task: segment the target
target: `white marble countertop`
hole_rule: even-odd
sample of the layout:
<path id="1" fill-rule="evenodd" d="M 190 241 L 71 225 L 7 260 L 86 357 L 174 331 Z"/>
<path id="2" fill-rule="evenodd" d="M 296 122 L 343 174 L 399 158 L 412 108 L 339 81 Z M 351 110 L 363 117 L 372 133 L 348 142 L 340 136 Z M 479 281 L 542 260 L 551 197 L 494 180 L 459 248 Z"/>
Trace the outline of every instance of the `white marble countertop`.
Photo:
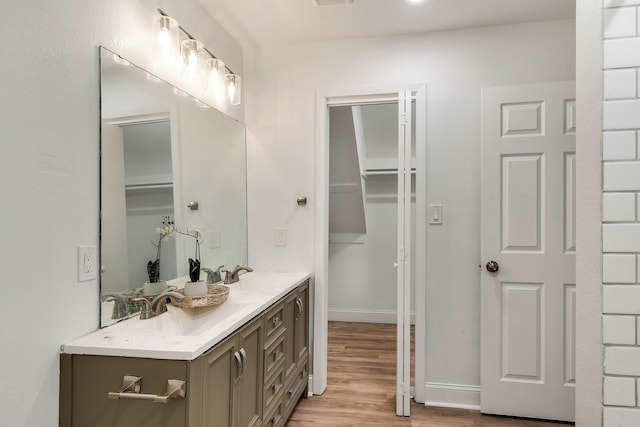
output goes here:
<path id="1" fill-rule="evenodd" d="M 224 304 L 214 307 L 187 309 L 181 309 L 168 304 L 168 311 L 158 316 L 144 320 L 134 317 L 83 336 L 61 346 L 61 353 L 182 360 L 193 360 L 218 343 L 244 324 L 259 314 L 286 294 L 309 278 L 309 273 L 252 272 L 240 275 L 240 281 L 230 285 L 229 297 Z"/>

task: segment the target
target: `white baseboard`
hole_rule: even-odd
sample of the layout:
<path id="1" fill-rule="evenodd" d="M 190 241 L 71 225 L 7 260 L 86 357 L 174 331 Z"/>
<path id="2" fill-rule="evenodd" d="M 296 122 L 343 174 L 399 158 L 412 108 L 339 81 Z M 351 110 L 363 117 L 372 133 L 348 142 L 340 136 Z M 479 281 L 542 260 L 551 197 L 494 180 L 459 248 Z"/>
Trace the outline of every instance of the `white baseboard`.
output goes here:
<path id="1" fill-rule="evenodd" d="M 380 323 L 395 324 L 397 321 L 397 315 L 395 311 L 387 310 L 372 310 L 350 309 L 328 309 L 328 320 L 331 321 L 354 322 L 375 323 Z M 415 325 L 415 316 L 413 312 L 410 315 L 410 323 Z"/>
<path id="2" fill-rule="evenodd" d="M 425 382 L 425 406 L 435 406 L 465 409 L 469 409 L 480 410 L 480 386 L 472 385 L 466 385 L 439 383 Z"/>

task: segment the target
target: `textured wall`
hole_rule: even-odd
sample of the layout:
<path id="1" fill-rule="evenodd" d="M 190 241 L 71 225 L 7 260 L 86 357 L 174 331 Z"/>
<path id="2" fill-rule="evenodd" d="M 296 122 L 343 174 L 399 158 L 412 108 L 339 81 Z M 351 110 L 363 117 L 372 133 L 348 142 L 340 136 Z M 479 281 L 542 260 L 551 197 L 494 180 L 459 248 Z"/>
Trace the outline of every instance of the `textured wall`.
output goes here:
<path id="1" fill-rule="evenodd" d="M 54 426 L 58 425 L 58 352 L 61 344 L 95 329 L 98 324 L 98 281 L 77 282 L 77 246 L 98 244 L 99 196 L 99 45 L 105 45 L 144 65 L 149 65 L 150 23 L 156 7 L 162 7 L 181 21 L 191 31 L 238 69 L 242 69 L 242 49 L 202 9 L 195 0 L 176 1 L 90 0 L 28 1 L 3 3 L 0 31 L 2 36 L 0 77 L 3 97 L 0 107 L 0 137 L 2 152 L 0 159 L 0 262 L 3 304 L 0 314 L 0 383 L 7 387 L 0 402 L 1 426 Z M 229 111 L 241 118 L 242 108 Z M 177 76 L 163 76 L 175 81 Z"/>

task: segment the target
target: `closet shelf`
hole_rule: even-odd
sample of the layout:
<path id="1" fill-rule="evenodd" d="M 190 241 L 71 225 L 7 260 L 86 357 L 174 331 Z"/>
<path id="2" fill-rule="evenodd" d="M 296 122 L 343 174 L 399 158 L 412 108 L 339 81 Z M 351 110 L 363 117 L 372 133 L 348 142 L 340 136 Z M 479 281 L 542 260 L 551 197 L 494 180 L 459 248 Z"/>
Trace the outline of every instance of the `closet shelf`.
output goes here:
<path id="1" fill-rule="evenodd" d="M 397 169 L 366 169 L 362 175 L 362 178 L 366 179 L 367 176 L 372 176 L 393 175 L 397 175 Z M 416 169 L 412 168 L 410 173 L 415 174 L 416 173 Z"/>
<path id="2" fill-rule="evenodd" d="M 137 184 L 125 185 L 125 190 L 128 191 L 140 190 L 161 189 L 169 189 L 173 188 L 173 183 L 155 183 L 151 184 Z"/>

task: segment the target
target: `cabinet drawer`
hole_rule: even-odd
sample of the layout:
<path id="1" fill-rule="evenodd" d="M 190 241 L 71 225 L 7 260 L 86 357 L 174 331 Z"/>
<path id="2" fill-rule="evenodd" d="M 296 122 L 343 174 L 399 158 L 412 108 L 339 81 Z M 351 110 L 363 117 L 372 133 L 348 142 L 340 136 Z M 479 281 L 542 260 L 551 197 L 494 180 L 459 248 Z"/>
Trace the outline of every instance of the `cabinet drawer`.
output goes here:
<path id="1" fill-rule="evenodd" d="M 306 387 L 308 382 L 308 364 L 305 363 L 300 370 L 297 371 L 295 376 L 291 382 L 287 387 L 283 399 L 283 404 L 285 408 L 285 416 L 288 418 L 293 410 Z"/>
<path id="2" fill-rule="evenodd" d="M 284 304 L 282 302 L 278 304 L 266 314 L 264 318 L 265 336 L 265 345 L 268 345 L 271 340 L 281 332 L 284 328 Z"/>
<path id="3" fill-rule="evenodd" d="M 277 404 L 281 403 L 284 387 L 284 371 L 282 367 L 280 367 L 275 376 L 267 381 L 265 381 L 265 385 L 263 394 L 264 398 L 264 408 L 263 413 L 269 413 L 273 408 Z"/>
<path id="4" fill-rule="evenodd" d="M 72 381 L 73 387 L 72 426 L 110 427 L 115 425 L 125 427 L 183 426 L 188 407 L 189 386 L 187 362 L 102 356 L 92 356 L 74 355 L 72 361 Z M 116 392 L 123 387 L 123 377 L 131 375 L 142 377 L 140 394 L 164 395 L 167 390 L 167 379 L 177 379 L 187 381 L 187 392 L 185 398 L 171 399 L 165 404 L 142 400 L 119 399 L 115 400 L 108 399 L 109 392 Z"/>
<path id="5" fill-rule="evenodd" d="M 264 377 L 268 378 L 275 372 L 277 368 L 283 364 L 285 356 L 284 349 L 284 339 L 285 335 L 283 329 L 281 334 L 276 337 L 269 346 L 265 349 L 264 358 Z"/>
<path id="6" fill-rule="evenodd" d="M 273 408 L 272 412 L 269 412 L 263 419 L 263 427 L 280 427 L 284 426 L 286 419 L 284 416 L 284 404 L 280 403 Z"/>

